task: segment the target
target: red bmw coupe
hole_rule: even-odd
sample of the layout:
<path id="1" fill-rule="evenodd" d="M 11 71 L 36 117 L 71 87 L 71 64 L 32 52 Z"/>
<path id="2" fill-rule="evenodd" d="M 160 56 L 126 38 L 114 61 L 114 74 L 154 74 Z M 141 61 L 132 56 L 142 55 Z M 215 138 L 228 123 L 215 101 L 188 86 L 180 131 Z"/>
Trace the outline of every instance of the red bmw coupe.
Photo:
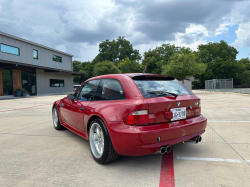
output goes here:
<path id="1" fill-rule="evenodd" d="M 178 143 L 192 142 L 197 143 L 201 141 L 201 136 L 205 131 L 207 125 L 207 121 L 205 117 L 201 115 L 201 108 L 200 99 L 177 80 L 174 77 L 143 73 L 135 73 L 133 74 L 113 74 L 94 77 L 83 83 L 75 92 L 60 100 L 54 101 L 52 112 L 54 128 L 59 131 L 65 127 L 82 137 L 89 140 L 90 150 L 95 161 L 101 164 L 109 163 L 118 159 L 120 155 L 138 156 L 159 153 L 163 154 L 171 152 L 171 146 Z"/>

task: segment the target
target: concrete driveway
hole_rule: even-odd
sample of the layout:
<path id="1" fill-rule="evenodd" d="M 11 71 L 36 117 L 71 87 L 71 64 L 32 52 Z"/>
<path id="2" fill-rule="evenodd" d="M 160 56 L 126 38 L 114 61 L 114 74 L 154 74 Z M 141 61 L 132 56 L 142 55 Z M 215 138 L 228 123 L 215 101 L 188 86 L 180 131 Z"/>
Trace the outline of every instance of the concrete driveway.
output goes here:
<path id="1" fill-rule="evenodd" d="M 133 157 L 123 156 L 116 162 L 105 165 L 99 165 L 92 158 L 87 141 L 68 130 L 56 131 L 52 124 L 51 109 L 53 101 L 62 98 L 64 95 L 48 96 L 38 96 L 27 98 L 7 100 L 0 100 L 0 186 L 6 187 L 13 186 L 75 186 L 82 186 L 86 187 L 91 186 L 124 186 L 128 187 L 133 186 L 188 186 L 192 187 L 197 186 L 249 186 L 250 178 L 250 95 L 204 92 L 200 92 L 196 94 L 201 98 L 202 104 L 202 114 L 208 118 L 208 125 L 207 130 L 203 136 L 203 141 L 197 145 L 189 144 L 186 145 L 180 144 L 173 146 L 173 153 L 163 155 L 151 155 L 139 157 Z"/>

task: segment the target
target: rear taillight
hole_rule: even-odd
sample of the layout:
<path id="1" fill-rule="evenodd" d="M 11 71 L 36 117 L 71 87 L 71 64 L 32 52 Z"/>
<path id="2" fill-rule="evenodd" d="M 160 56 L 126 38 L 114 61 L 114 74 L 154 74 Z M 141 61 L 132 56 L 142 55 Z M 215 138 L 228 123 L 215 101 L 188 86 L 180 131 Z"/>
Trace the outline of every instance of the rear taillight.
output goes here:
<path id="1" fill-rule="evenodd" d="M 199 107 L 195 109 L 194 116 L 199 116 L 201 113 L 201 103 L 199 103 Z"/>
<path id="2" fill-rule="evenodd" d="M 153 114 L 148 114 L 148 110 L 142 110 L 138 111 L 135 111 L 129 114 L 125 122 L 128 125 L 143 125 L 154 124 L 155 122 L 155 115 Z"/>

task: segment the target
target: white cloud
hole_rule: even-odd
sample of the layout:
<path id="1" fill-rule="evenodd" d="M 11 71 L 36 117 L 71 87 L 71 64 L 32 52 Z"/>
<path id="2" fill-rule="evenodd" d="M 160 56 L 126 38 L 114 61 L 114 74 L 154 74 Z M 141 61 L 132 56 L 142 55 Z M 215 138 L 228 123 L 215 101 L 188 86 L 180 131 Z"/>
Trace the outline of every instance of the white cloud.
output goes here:
<path id="1" fill-rule="evenodd" d="M 238 24 L 239 26 L 238 30 L 236 32 L 237 38 L 232 45 L 238 49 L 245 46 L 246 47 L 250 47 L 250 13 L 249 9 L 250 5 L 250 1 L 244 1 L 236 4 L 235 8 L 232 10 L 231 15 L 232 22 L 235 24 Z"/>
<path id="2" fill-rule="evenodd" d="M 232 20 L 226 17 L 224 17 L 222 18 L 223 22 L 224 23 L 220 24 L 220 26 L 216 29 L 215 34 L 214 36 L 219 35 L 223 33 L 224 33 L 230 29 L 228 28 L 232 26 L 235 24 L 231 21 Z"/>
<path id="3" fill-rule="evenodd" d="M 233 44 L 231 44 L 237 48 L 241 48 L 240 47 L 246 46 L 250 47 L 250 22 L 246 22 L 248 23 L 243 23 L 239 24 L 239 27 L 237 31 L 236 32 L 237 38 Z"/>
<path id="4" fill-rule="evenodd" d="M 208 30 L 205 28 L 206 27 L 200 24 L 189 24 L 191 25 L 187 28 L 186 29 L 186 34 L 193 34 L 202 33 L 205 35 L 203 36 L 208 36 Z"/>
<path id="5" fill-rule="evenodd" d="M 65 52 L 67 51 L 67 47 L 66 49 L 65 45 L 59 45 L 55 47 L 57 48 L 56 49 L 60 51 Z"/>
<path id="6" fill-rule="evenodd" d="M 110 40 L 115 39 L 119 36 L 124 36 L 133 44 L 134 48 L 139 49 L 142 54 L 150 48 L 152 49 L 165 43 L 169 43 L 190 48 L 196 50 L 198 45 L 206 43 L 205 39 L 209 36 L 215 36 L 219 34 L 227 32 L 229 27 L 235 24 L 239 24 L 239 29 L 237 32 L 237 39 L 234 43 L 235 46 L 249 45 L 250 38 L 248 38 L 249 24 L 250 11 L 248 10 L 250 6 L 250 2 L 222 1 L 214 0 L 206 1 L 194 0 L 190 1 L 184 0 L 170 0 L 166 1 L 160 0 L 147 1 L 135 0 L 109 0 L 105 1 L 99 0 L 87 0 L 83 1 L 77 0 L 65 1 L 57 0 L 53 1 L 47 0 L 40 1 L 30 0 L 15 1 L 5 0 L 0 0 L 0 30 L 47 46 L 61 50 L 74 55 L 74 58 L 82 61 L 92 60 L 98 53 L 98 44 L 102 41 L 108 39 Z"/>

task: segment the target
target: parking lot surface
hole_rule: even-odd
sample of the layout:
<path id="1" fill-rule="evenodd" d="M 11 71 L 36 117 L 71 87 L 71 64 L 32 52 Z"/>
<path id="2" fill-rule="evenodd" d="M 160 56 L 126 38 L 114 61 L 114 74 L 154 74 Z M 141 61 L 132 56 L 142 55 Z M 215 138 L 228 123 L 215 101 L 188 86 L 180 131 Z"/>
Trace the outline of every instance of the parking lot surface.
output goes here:
<path id="1" fill-rule="evenodd" d="M 68 130 L 58 131 L 55 130 L 52 123 L 51 110 L 53 101 L 64 97 L 63 95 L 45 96 L 37 96 L 25 98 L 6 100 L 0 100 L 0 186 L 6 187 L 13 186 L 87 186 L 163 186 L 188 186 L 192 187 L 199 186 L 249 186 L 250 180 L 250 95 L 246 95 L 234 93 L 197 92 L 196 95 L 201 98 L 202 108 L 202 114 L 208 118 L 208 125 L 205 133 L 202 142 L 198 144 L 179 144 L 173 146 L 173 152 L 168 155 L 163 156 L 159 154 L 137 157 L 122 156 L 118 161 L 105 165 L 99 165 L 92 158 L 87 141 Z M 175 172 L 171 173 L 171 164 Z"/>

